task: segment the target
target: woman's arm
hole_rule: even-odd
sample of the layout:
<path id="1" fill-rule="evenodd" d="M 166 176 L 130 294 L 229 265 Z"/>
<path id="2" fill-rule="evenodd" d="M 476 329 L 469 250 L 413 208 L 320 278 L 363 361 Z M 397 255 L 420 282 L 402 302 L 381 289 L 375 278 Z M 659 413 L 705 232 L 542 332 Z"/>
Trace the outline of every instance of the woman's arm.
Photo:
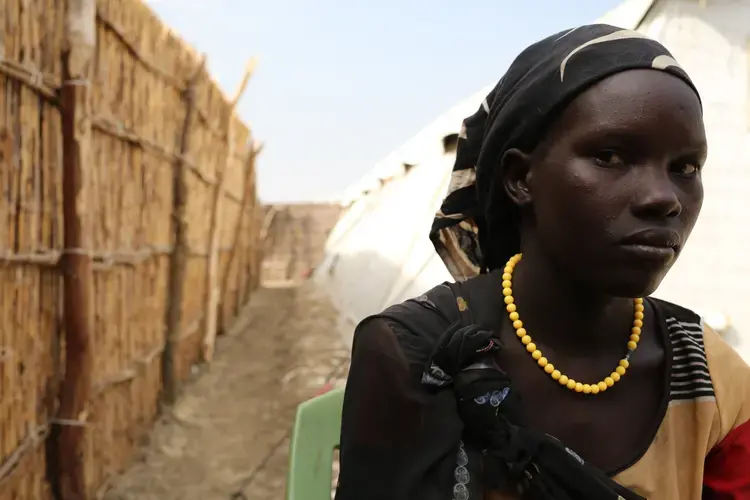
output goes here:
<path id="1" fill-rule="evenodd" d="M 741 500 L 750 499 L 750 421 L 744 421 L 732 429 L 729 433 L 717 446 L 713 448 L 706 460 L 704 475 L 704 500 Z"/>
<path id="2" fill-rule="evenodd" d="M 348 376 L 343 408 L 340 453 L 340 469 L 336 500 L 424 500 L 440 498 L 439 490 L 446 491 L 444 482 L 452 478 L 452 470 L 444 471 L 434 465 L 450 453 L 450 447 L 459 440 L 460 429 L 453 429 L 445 403 L 453 404 L 452 394 L 437 395 L 425 393 L 419 382 L 419 375 L 410 365 L 401 346 L 404 342 L 418 341 L 405 335 L 397 335 L 387 321 L 376 318 L 362 323 L 355 334 L 350 371 Z"/>
<path id="3" fill-rule="evenodd" d="M 704 486 L 703 499 L 708 500 L 741 500 L 750 499 L 750 368 L 731 347 L 730 347 L 714 332 L 706 327 L 704 334 L 704 339 L 716 395 L 722 430 L 722 439 L 715 445 L 706 458 L 704 473 Z"/>

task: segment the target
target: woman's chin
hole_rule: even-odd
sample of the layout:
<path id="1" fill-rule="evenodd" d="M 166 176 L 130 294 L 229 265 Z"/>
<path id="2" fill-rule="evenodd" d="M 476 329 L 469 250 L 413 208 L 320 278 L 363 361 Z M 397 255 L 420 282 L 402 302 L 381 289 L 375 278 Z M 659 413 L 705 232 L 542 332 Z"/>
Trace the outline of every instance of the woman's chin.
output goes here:
<path id="1" fill-rule="evenodd" d="M 633 272 L 620 274 L 612 276 L 603 283 L 603 288 L 606 294 L 617 297 L 624 297 L 628 298 L 645 297 L 649 296 L 656 291 L 666 275 L 667 269 L 658 274 L 642 272 Z"/>

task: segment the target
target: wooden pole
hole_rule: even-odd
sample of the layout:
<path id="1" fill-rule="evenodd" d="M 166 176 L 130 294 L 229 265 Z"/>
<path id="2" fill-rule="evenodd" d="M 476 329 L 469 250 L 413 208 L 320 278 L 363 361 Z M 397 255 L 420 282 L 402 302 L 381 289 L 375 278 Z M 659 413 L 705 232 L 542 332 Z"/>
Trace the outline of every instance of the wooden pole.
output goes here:
<path id="1" fill-rule="evenodd" d="M 195 71 L 186 84 L 183 97 L 185 104 L 185 115 L 180 136 L 179 155 L 175 160 L 172 173 L 173 195 L 173 204 L 171 226 L 173 242 L 173 251 L 170 259 L 169 268 L 167 305 L 165 321 L 165 342 L 162 354 L 162 403 L 173 404 L 177 398 L 178 386 L 174 359 L 179 340 L 182 317 L 182 307 L 187 260 L 187 222 L 185 216 L 188 192 L 185 180 L 185 170 L 184 159 L 189 150 L 190 129 L 195 106 L 195 89 L 205 66 L 205 56 L 203 56 Z"/>
<path id="2" fill-rule="evenodd" d="M 236 92 L 229 104 L 226 122 L 227 155 L 225 161 L 217 167 L 216 185 L 213 195 L 209 233 L 208 263 L 206 272 L 205 291 L 206 311 L 204 317 L 204 333 L 202 349 L 202 359 L 207 362 L 211 361 L 213 357 L 217 325 L 219 296 L 220 292 L 218 275 L 219 261 L 219 247 L 220 223 L 223 207 L 225 174 L 229 163 L 234 155 L 234 141 L 233 132 L 234 116 L 237 105 L 257 64 L 257 60 L 253 57 L 246 66 L 245 72 Z"/>
<path id="3" fill-rule="evenodd" d="M 231 273 L 231 268 L 236 256 L 246 212 L 248 211 L 248 206 L 254 195 L 254 190 L 252 190 L 255 170 L 255 160 L 262 150 L 262 145 L 255 147 L 254 145 L 248 155 L 245 167 L 243 185 L 243 192 L 241 201 L 240 212 L 236 222 L 233 234 L 233 239 L 227 264 L 221 283 L 220 292 L 220 297 L 222 300 L 227 296 L 229 277 Z"/>
<path id="4" fill-rule="evenodd" d="M 259 247 L 258 240 L 260 225 L 259 209 L 260 203 L 258 196 L 257 184 L 258 180 L 257 172 L 257 168 L 254 168 L 252 181 L 249 192 L 251 193 L 247 210 L 247 217 L 250 220 L 244 224 L 243 230 L 243 250 L 242 260 L 241 277 L 241 292 L 238 296 L 237 305 L 237 311 L 239 311 L 241 306 L 247 303 L 249 296 L 249 290 L 253 289 L 255 281 L 258 279 L 258 271 L 259 267 L 254 264 L 259 253 Z"/>
<path id="5" fill-rule="evenodd" d="M 296 277 L 294 272 L 297 266 L 300 256 L 302 239 L 300 235 L 301 231 L 298 219 L 294 215 L 291 208 L 287 208 L 289 229 L 291 233 L 289 249 L 288 250 L 288 260 L 285 269 L 285 274 L 283 279 L 286 281 L 296 281 Z"/>
<path id="6" fill-rule="evenodd" d="M 85 500 L 90 498 L 86 478 L 86 455 L 87 407 L 92 385 L 93 357 L 91 339 L 93 320 L 92 296 L 93 280 L 90 229 L 91 215 L 87 206 L 89 189 L 86 173 L 91 171 L 90 143 L 92 110 L 90 77 L 96 44 L 96 0 L 68 0 L 65 21 L 65 44 L 62 55 L 63 79 L 60 94 L 63 157 L 62 166 L 62 203 L 65 251 L 60 264 L 63 275 L 63 315 L 65 338 L 65 371 L 60 389 L 58 414 L 53 439 L 57 495 L 62 500 Z"/>

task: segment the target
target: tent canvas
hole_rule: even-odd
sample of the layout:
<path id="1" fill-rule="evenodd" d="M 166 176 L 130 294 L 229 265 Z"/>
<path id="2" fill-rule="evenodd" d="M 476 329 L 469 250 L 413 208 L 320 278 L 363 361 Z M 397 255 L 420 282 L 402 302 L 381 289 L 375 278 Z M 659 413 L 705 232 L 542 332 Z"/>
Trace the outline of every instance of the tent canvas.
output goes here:
<path id="1" fill-rule="evenodd" d="M 329 291 L 340 311 L 354 322 L 391 304 L 413 297 L 450 277 L 442 262 L 436 257 L 428 236 L 430 225 L 448 187 L 454 155 L 445 151 L 445 144 L 459 132 L 458 127 L 464 118 L 475 111 L 491 88 L 486 88 L 448 111 L 383 161 L 351 191 L 345 202 L 351 204 L 329 236 L 324 261 L 315 272 L 315 279 Z"/>

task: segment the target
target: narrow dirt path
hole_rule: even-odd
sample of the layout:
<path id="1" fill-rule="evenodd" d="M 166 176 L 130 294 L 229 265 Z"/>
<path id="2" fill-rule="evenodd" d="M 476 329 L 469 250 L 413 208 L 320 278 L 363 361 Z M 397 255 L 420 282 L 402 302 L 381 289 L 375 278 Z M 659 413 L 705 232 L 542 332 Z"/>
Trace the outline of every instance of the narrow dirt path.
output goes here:
<path id="1" fill-rule="evenodd" d="M 157 424 L 139 460 L 122 476 L 115 481 L 103 500 L 207 500 L 252 499 L 283 500 L 287 468 L 288 438 L 297 404 L 312 396 L 328 382 L 342 384 L 348 365 L 348 351 L 337 328 L 338 315 L 323 293 L 309 283 L 299 288 L 262 289 L 257 292 L 239 322 L 241 326 L 220 339 L 215 360 L 208 370 L 189 387 L 170 415 Z"/>

